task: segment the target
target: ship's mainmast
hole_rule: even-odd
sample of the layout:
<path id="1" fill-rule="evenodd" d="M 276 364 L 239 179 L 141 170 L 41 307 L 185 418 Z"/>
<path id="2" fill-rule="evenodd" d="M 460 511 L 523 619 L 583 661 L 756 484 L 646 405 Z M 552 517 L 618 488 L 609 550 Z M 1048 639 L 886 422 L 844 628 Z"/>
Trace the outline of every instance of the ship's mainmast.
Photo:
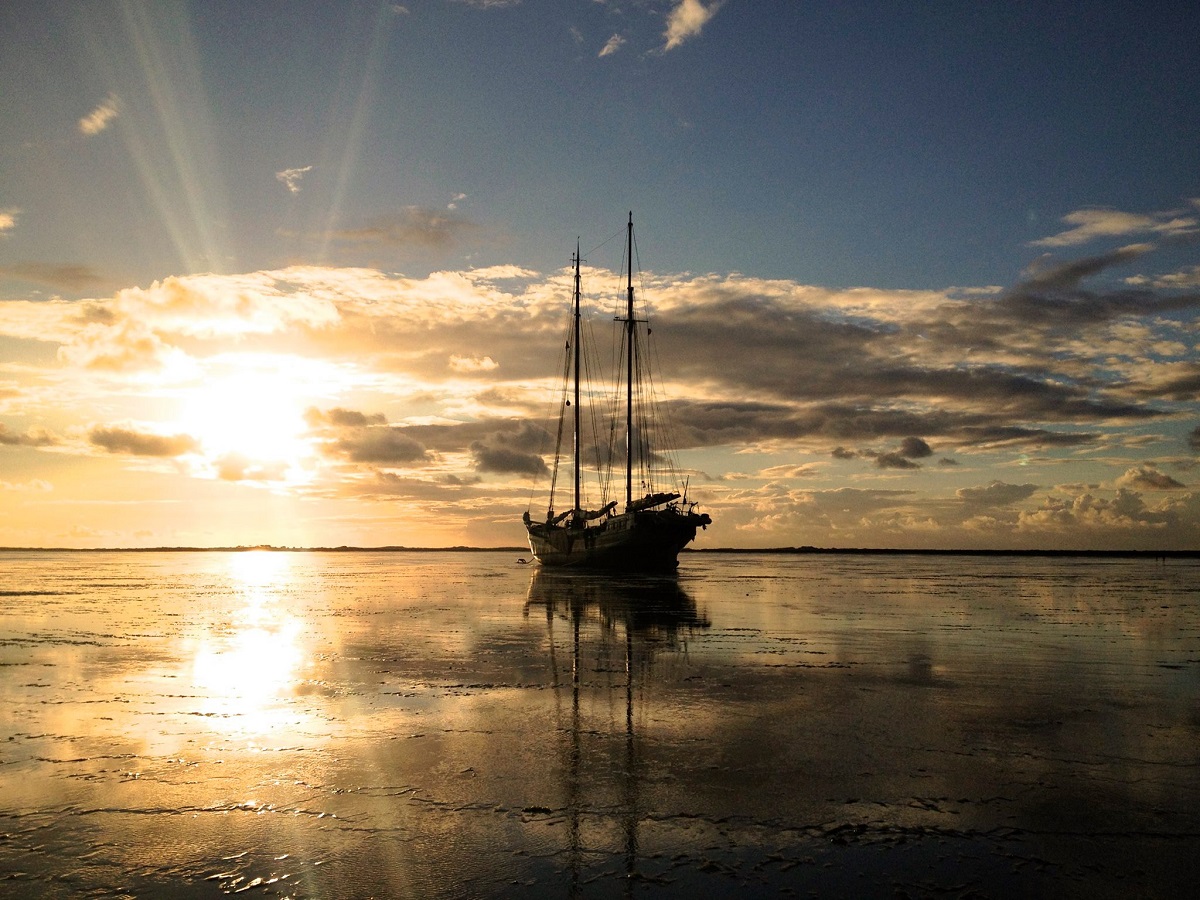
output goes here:
<path id="1" fill-rule="evenodd" d="M 580 308 L 581 286 L 579 241 L 574 258 L 575 270 L 573 326 L 573 374 L 574 378 L 573 395 L 574 413 L 573 424 L 574 517 L 578 518 L 581 514 L 581 421 L 580 398 L 581 316 Z"/>
<path id="2" fill-rule="evenodd" d="M 632 212 L 630 210 L 627 233 L 627 313 L 625 321 L 626 333 L 626 469 L 625 501 L 627 509 L 632 502 L 633 444 L 633 383 L 635 326 L 634 311 L 634 290 L 632 282 L 633 229 Z"/>

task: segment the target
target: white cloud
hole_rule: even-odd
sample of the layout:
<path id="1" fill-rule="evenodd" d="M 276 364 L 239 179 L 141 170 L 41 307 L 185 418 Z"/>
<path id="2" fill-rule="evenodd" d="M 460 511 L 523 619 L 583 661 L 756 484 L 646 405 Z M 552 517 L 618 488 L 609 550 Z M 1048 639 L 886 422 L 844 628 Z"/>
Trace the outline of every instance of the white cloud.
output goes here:
<path id="1" fill-rule="evenodd" d="M 313 169 L 312 165 L 287 169 L 276 173 L 277 180 L 284 184 L 289 191 L 294 194 L 300 191 L 300 182 L 304 175 Z"/>
<path id="2" fill-rule="evenodd" d="M 681 0 L 667 17 L 667 30 L 663 33 L 666 40 L 663 51 L 671 50 L 688 40 L 699 35 L 702 29 L 718 10 L 721 4 L 719 0 L 706 7 L 698 0 Z"/>
<path id="3" fill-rule="evenodd" d="M 79 130 L 84 134 L 90 136 L 98 134 L 105 130 L 120 111 L 120 99 L 115 93 L 111 93 L 87 115 L 81 118 L 78 123 Z"/>
<path id="4" fill-rule="evenodd" d="M 597 56 L 604 57 L 616 53 L 627 40 L 619 34 L 615 34 L 610 37 Z"/>
<path id="5" fill-rule="evenodd" d="M 1123 475 L 1117 478 L 1115 483 L 1118 488 L 1129 488 L 1142 491 L 1163 491 L 1184 489 L 1186 486 L 1169 475 L 1160 471 L 1152 464 L 1147 463 L 1127 470 Z"/>
<path id="6" fill-rule="evenodd" d="M 1074 227 L 1054 235 L 1031 242 L 1033 246 L 1059 247 L 1080 245 L 1095 239 L 1147 234 L 1169 236 L 1196 232 L 1200 222 L 1194 217 L 1174 212 L 1157 213 L 1146 215 L 1106 209 L 1092 208 L 1075 211 L 1063 217 L 1062 221 Z"/>
<path id="7" fill-rule="evenodd" d="M 1128 284 L 1139 287 L 1172 288 L 1193 288 L 1200 287 L 1200 266 L 1193 266 L 1184 270 L 1155 277 L 1151 277 L 1143 275 L 1132 276 L 1124 281 Z"/>
<path id="8" fill-rule="evenodd" d="M 0 237 L 15 228 L 16 222 L 16 217 L 20 214 L 21 210 L 17 208 L 9 208 L 5 209 L 0 209 Z"/>

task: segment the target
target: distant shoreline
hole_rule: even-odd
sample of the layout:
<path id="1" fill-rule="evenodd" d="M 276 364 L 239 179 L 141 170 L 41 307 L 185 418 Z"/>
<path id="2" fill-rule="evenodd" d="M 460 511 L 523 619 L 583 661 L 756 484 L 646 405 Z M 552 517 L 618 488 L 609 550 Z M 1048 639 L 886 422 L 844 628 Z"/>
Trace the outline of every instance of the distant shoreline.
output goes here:
<path id="1" fill-rule="evenodd" d="M 683 554 L 761 555 L 815 555 L 828 554 L 883 555 L 970 556 L 992 557 L 1001 556 L 1124 558 L 1200 558 L 1200 550 L 1028 549 L 911 549 L 889 548 L 821 548 L 810 546 L 801 547 L 684 549 Z M 85 553 L 110 552 L 134 553 L 175 552 L 250 552 L 254 551 L 326 553 L 355 552 L 432 553 L 443 552 L 464 552 L 483 553 L 506 552 L 529 554 L 528 548 L 523 546 L 482 547 L 464 546 L 435 547 L 383 546 L 367 547 L 347 546 L 325 547 L 299 547 L 264 545 L 205 547 L 175 546 L 82 548 L 60 547 L 0 547 L 0 552 L 62 552 Z"/>

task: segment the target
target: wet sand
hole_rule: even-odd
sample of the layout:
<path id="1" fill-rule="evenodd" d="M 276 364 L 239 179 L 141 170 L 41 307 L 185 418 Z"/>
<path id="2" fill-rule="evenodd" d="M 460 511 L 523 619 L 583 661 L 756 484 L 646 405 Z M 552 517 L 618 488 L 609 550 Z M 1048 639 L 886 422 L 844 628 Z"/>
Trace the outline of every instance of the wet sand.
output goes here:
<path id="1" fill-rule="evenodd" d="M 296 897 L 578 896 L 1067 897 L 1180 896 L 1200 878 L 1200 566 L 1194 560 L 688 555 L 677 580 L 619 581 L 537 575 L 509 554 L 264 553 L 0 553 L 0 872 L 5 896 L 215 896 L 237 892 Z"/>

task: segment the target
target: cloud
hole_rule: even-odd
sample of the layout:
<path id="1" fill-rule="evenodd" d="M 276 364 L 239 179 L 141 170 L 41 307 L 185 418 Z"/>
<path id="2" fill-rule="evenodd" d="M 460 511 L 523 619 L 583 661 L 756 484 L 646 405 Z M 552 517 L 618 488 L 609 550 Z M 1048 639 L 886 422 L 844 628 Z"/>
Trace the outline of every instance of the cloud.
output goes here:
<path id="1" fill-rule="evenodd" d="M 48 430 L 39 427 L 31 428 L 23 433 L 16 433 L 0 422 L 0 445 L 11 446 L 40 447 L 54 446 L 61 443 L 61 439 Z"/>
<path id="2" fill-rule="evenodd" d="M 925 458 L 933 455 L 933 451 L 928 444 L 922 438 L 910 436 L 903 439 L 901 446 L 897 452 L 902 456 L 909 459 Z"/>
<path id="3" fill-rule="evenodd" d="M 350 242 L 373 243 L 397 246 L 419 246 L 434 249 L 444 249 L 453 245 L 465 234 L 479 227 L 455 214 L 432 209 L 410 206 L 395 214 L 377 218 L 365 226 L 335 231 L 332 236 L 339 240 Z"/>
<path id="4" fill-rule="evenodd" d="M 1178 212 L 1169 212 L 1146 214 L 1127 213 L 1109 209 L 1087 208 L 1070 213 L 1062 218 L 1063 222 L 1075 227 L 1057 234 L 1031 242 L 1032 246 L 1060 247 L 1081 245 L 1095 239 L 1143 235 L 1176 236 L 1195 232 L 1200 224 L 1196 217 Z"/>
<path id="5" fill-rule="evenodd" d="M 691 38 L 698 36 L 703 28 L 719 9 L 723 0 L 716 0 L 706 7 L 700 0 L 680 0 L 668 15 L 663 52 L 672 50 Z"/>
<path id="6" fill-rule="evenodd" d="M 57 289 L 71 291 L 82 291 L 100 285 L 105 280 L 94 270 L 84 265 L 54 264 L 31 262 L 17 262 L 7 266 L 0 266 L 0 275 L 44 285 Z"/>
<path id="7" fill-rule="evenodd" d="M 286 480 L 289 464 L 283 461 L 258 461 L 238 453 L 228 453 L 216 460 L 216 471 L 219 479 L 232 482 L 245 481 L 269 482 Z"/>
<path id="8" fill-rule="evenodd" d="M 289 281 L 287 272 L 229 276 L 207 275 L 170 277 L 147 288 L 127 288 L 109 299 L 52 307 L 61 312 L 58 325 L 70 332 L 60 337 L 59 359 L 68 365 L 113 372 L 164 369 L 174 364 L 187 369 L 190 358 L 180 345 L 195 340 L 221 341 L 237 340 L 253 335 L 271 335 L 299 328 L 323 328 L 337 321 L 337 305 L 327 296 L 318 296 Z M 54 334 L 44 321 L 41 325 L 42 334 Z"/>
<path id="9" fill-rule="evenodd" d="M 314 428 L 324 425 L 330 425 L 341 428 L 362 428 L 374 425 L 383 425 L 387 423 L 386 417 L 381 414 L 366 414 L 360 411 L 337 408 L 323 411 L 315 408 L 310 408 L 306 413 L 306 421 Z"/>
<path id="10" fill-rule="evenodd" d="M 172 359 L 180 357 L 180 351 L 172 347 L 146 325 L 129 319 L 122 319 L 111 325 L 90 323 L 69 342 L 59 347 L 57 356 L 64 363 L 85 368 L 117 373 L 166 368 Z"/>
<path id="11" fill-rule="evenodd" d="M 288 191 L 294 194 L 300 193 L 300 182 L 304 175 L 312 170 L 314 166 L 310 165 L 303 167 L 286 169 L 276 173 L 276 179 L 285 185 Z"/>
<path id="12" fill-rule="evenodd" d="M 115 93 L 111 93 L 98 104 L 90 113 L 80 119 L 78 123 L 79 130 L 85 135 L 92 136 L 103 132 L 119 114 L 121 106 L 119 97 Z"/>
<path id="13" fill-rule="evenodd" d="M 1107 253 L 1053 265 L 1049 264 L 1049 259 L 1044 257 L 1027 268 L 1028 280 L 1016 287 L 1010 295 L 1018 295 L 1037 290 L 1074 290 L 1084 280 L 1116 265 L 1124 264 L 1152 251 L 1154 246 L 1146 244 L 1132 244 Z"/>
<path id="14" fill-rule="evenodd" d="M 195 438 L 185 434 L 167 435 L 135 431 L 130 429 L 115 427 L 110 428 L 96 427 L 89 434 L 89 439 L 92 444 L 109 452 L 151 457 L 176 457 L 199 450 L 199 445 Z"/>
<path id="15" fill-rule="evenodd" d="M 470 448 L 477 470 L 483 472 L 523 474 L 536 476 L 548 471 L 539 449 L 549 446 L 549 435 L 544 429 L 523 421 L 516 428 L 496 431 L 486 435 L 481 439 L 471 443 Z"/>
<path id="16" fill-rule="evenodd" d="M 21 209 L 11 207 L 9 208 L 0 209 L 0 236 L 5 236 L 15 228 L 17 216 L 21 213 Z"/>
<path id="17" fill-rule="evenodd" d="M 326 455 L 358 463 L 389 466 L 428 462 L 431 458 L 425 446 L 418 440 L 410 435 L 405 427 L 389 425 L 383 414 L 370 414 L 338 407 L 324 411 L 314 408 L 305 411 L 305 419 L 323 441 L 323 451 Z"/>
<path id="18" fill-rule="evenodd" d="M 775 480 L 789 480 L 797 478 L 803 478 L 814 477 L 818 471 L 812 466 L 804 464 L 799 465 L 793 464 L 780 465 L 768 467 L 758 472 L 756 477 Z"/>
<path id="19" fill-rule="evenodd" d="M 598 53 L 598 57 L 605 57 L 614 54 L 626 43 L 626 39 L 619 34 L 613 34 Z"/>
<path id="20" fill-rule="evenodd" d="M 908 436 L 903 439 L 900 447 L 893 451 L 881 453 L 874 453 L 870 451 L 861 451 L 859 455 L 875 457 L 875 465 L 879 468 L 887 468 L 908 470 L 921 468 L 920 464 L 911 460 L 926 458 L 932 455 L 933 451 L 926 441 L 918 437 Z M 844 456 L 839 458 L 849 458 Z"/>
<path id="21" fill-rule="evenodd" d="M 732 490 L 769 478 L 821 485 L 839 460 L 864 459 L 856 478 L 881 480 L 927 466 L 934 480 L 939 457 L 955 457 L 972 472 L 996 465 L 1062 466 L 1098 447 L 1092 466 L 1110 468 L 1090 490 L 1100 500 L 1122 487 L 1146 490 L 1154 511 L 1188 492 L 1126 477 L 1139 436 L 1162 442 L 1169 423 L 1193 412 L 1200 368 L 1190 357 L 1200 295 L 1144 289 L 1091 290 L 1087 278 L 1131 256 L 1128 252 L 1053 263 L 1008 291 L 834 290 L 782 279 L 644 272 L 654 323 L 651 351 L 662 359 L 663 388 L 686 466 L 703 470 L 713 465 L 703 452 L 766 454 L 741 480 L 695 475 L 692 489 L 710 491 L 729 527 L 814 538 L 821 524 L 800 494 L 756 496 Z M 47 359 L 44 381 L 84 394 L 83 383 L 114 391 L 112 420 L 142 420 L 133 398 L 147 396 L 146 409 L 161 407 L 187 364 L 193 379 L 230 348 L 264 358 L 321 360 L 332 376 L 298 405 L 321 404 L 307 418 L 317 455 L 314 480 L 293 489 L 394 500 L 401 495 L 439 497 L 474 478 L 488 488 L 469 491 L 478 510 L 525 475 L 544 473 L 550 442 L 527 439 L 553 431 L 553 353 L 562 346 L 569 272 L 542 273 L 506 266 L 407 277 L 370 268 L 296 267 L 248 274 L 187 276 L 86 301 L 4 302 L 0 333 L 17 339 L 17 351 Z M 1018 502 L 976 486 L 957 496 L 883 498 L 862 520 L 821 508 L 838 525 L 828 542 L 865 546 L 904 527 L 948 529 L 941 545 L 968 531 L 981 541 L 1041 543 L 1038 521 L 1050 521 L 1063 507 L 1046 503 L 1018 524 Z M 279 465 L 228 455 L 204 470 L 230 481 L 271 480 Z M 127 429 L 157 439 L 180 432 L 205 433 L 192 425 L 144 423 Z M 156 448 L 111 434 L 92 446 L 123 453 Z M 612 289 L 602 287 L 588 298 L 589 316 L 605 322 Z M 374 409 L 407 410 L 408 418 L 394 425 Z M 608 272 L 584 270 L 586 286 L 603 285 Z M 40 409 L 20 413 L 64 427 Z M 51 372 L 55 342 L 64 368 Z M 79 409 L 75 421 L 93 421 L 94 411 Z M 377 480 L 380 469 L 393 469 L 397 480 Z M 1065 474 L 1040 481 L 1084 480 Z M 1200 454 L 1200 427 L 1190 448 Z"/>
<path id="22" fill-rule="evenodd" d="M 1200 453 L 1200 425 L 1197 425 L 1189 434 L 1187 440 L 1189 448 L 1194 452 Z"/>
<path id="23" fill-rule="evenodd" d="M 498 368 L 498 364 L 489 356 L 479 357 L 467 357 L 456 355 L 451 355 L 449 363 L 450 368 L 455 372 L 470 373 L 490 372 Z"/>
<path id="24" fill-rule="evenodd" d="M 957 498 L 965 503 L 982 506 L 993 507 L 1010 505 L 1027 499 L 1039 489 L 1037 484 L 1010 484 L 995 480 L 983 487 L 972 487 L 957 489 L 956 494 Z"/>
<path id="25" fill-rule="evenodd" d="M 1094 546 L 1098 539 L 1121 542 L 1127 547 L 1141 535 L 1156 547 L 1168 545 L 1164 538 L 1186 545 L 1194 543 L 1200 518 L 1200 494 L 1179 495 L 1179 500 L 1148 506 L 1140 494 L 1127 488 L 1120 488 L 1111 499 L 1096 496 L 1090 493 L 1064 498 L 1049 496 L 1041 507 L 1020 513 L 1016 530 L 1041 535 L 1070 534 L 1075 541 L 1088 541 Z"/>
<path id="26" fill-rule="evenodd" d="M 1200 266 L 1194 266 L 1175 272 L 1153 277 L 1142 275 L 1132 276 L 1126 279 L 1126 283 L 1136 287 L 1149 287 L 1163 289 L 1183 289 L 1200 288 Z"/>
<path id="27" fill-rule="evenodd" d="M 876 455 L 876 467 L 883 468 L 906 469 L 908 470 L 922 468 L 919 464 L 913 462 L 898 452 L 889 452 Z"/>
<path id="28" fill-rule="evenodd" d="M 1138 467 L 1129 469 L 1116 480 L 1116 487 L 1121 488 L 1130 488 L 1148 491 L 1160 491 L 1186 489 L 1185 485 L 1165 473 L 1159 471 L 1153 466 L 1146 463 Z"/>
<path id="29" fill-rule="evenodd" d="M 417 441 L 405 434 L 403 428 L 398 426 L 376 426 L 360 429 L 353 433 L 345 434 L 336 440 L 334 447 L 337 452 L 353 462 L 394 465 L 426 461 L 429 457 L 425 448 Z"/>

